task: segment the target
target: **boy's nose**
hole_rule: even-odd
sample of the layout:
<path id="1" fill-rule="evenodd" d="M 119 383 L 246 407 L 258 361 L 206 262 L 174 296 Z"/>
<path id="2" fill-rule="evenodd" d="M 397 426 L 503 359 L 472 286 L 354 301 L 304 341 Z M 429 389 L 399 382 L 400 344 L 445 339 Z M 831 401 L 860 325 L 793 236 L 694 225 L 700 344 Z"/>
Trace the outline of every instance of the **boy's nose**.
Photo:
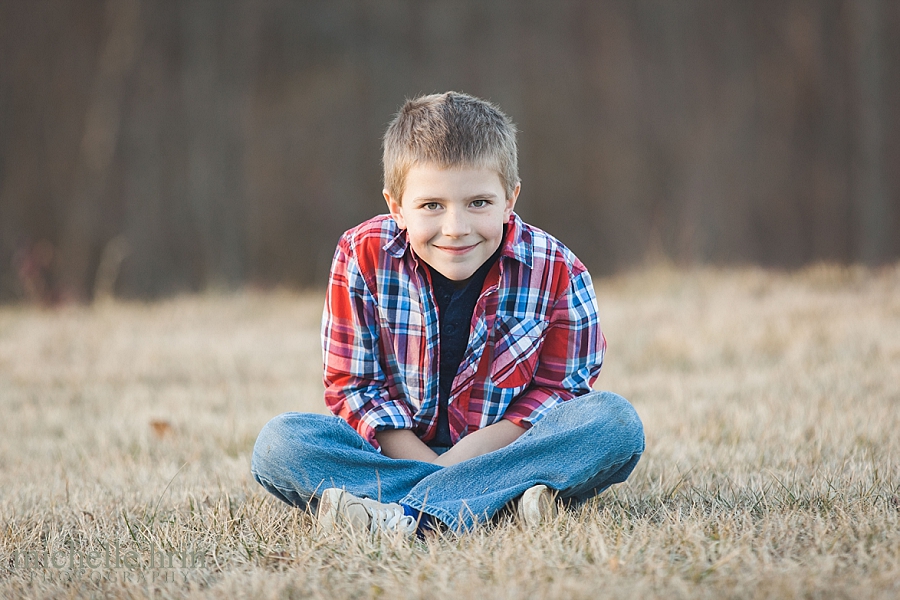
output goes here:
<path id="1" fill-rule="evenodd" d="M 448 211 L 442 224 L 442 233 L 449 237 L 458 237 L 463 236 L 469 233 L 470 227 L 468 220 L 464 212 L 460 211 Z"/>

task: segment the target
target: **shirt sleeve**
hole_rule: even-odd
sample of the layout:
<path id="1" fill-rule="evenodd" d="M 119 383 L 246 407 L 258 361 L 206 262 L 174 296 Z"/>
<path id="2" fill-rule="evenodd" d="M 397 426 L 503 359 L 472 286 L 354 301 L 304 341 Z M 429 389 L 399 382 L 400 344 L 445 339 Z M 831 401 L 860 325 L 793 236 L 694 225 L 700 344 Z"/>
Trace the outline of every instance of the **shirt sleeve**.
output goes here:
<path id="1" fill-rule="evenodd" d="M 408 406 L 402 400 L 390 399 L 389 387 L 380 359 L 378 315 L 376 302 L 361 272 L 348 241 L 342 237 L 333 260 L 326 297 L 322 326 L 322 340 L 326 405 L 334 414 L 343 418 L 365 439 L 376 448 L 380 447 L 375 438 L 375 432 L 384 429 L 412 429 L 413 423 Z"/>
<path id="2" fill-rule="evenodd" d="M 606 347 L 606 341 L 600 327 L 597 303 L 590 275 L 585 269 L 571 279 L 565 293 L 557 300 L 550 314 L 550 321 L 541 347 L 535 374 L 531 383 L 522 394 L 511 403 L 504 413 L 503 418 L 523 427 L 529 428 L 557 404 L 588 393 L 600 372 Z"/>

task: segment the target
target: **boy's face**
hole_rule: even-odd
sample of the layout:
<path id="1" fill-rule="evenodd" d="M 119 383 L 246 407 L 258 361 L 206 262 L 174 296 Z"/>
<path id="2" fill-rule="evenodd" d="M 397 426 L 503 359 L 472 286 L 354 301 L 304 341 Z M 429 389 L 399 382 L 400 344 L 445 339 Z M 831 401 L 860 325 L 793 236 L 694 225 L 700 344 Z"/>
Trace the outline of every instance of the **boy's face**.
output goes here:
<path id="1" fill-rule="evenodd" d="M 511 198 L 505 198 L 504 187 L 497 171 L 485 168 L 459 168 L 445 169 L 432 164 L 421 164 L 411 167 L 407 174 L 405 190 L 401 199 L 392 197 L 386 189 L 383 193 L 392 216 L 400 228 L 407 230 L 410 243 L 417 256 L 450 280 L 465 281 L 498 249 L 503 237 L 503 226 L 511 218 L 520 187 L 518 183 Z"/>

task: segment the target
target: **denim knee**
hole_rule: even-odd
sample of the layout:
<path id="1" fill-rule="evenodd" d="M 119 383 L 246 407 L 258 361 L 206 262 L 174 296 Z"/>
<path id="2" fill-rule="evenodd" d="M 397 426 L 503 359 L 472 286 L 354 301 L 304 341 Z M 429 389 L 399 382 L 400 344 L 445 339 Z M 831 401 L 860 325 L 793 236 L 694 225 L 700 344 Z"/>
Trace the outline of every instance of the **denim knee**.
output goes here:
<path id="1" fill-rule="evenodd" d="M 620 395 L 606 391 L 598 391 L 583 396 L 579 400 L 597 403 L 598 409 L 595 414 L 607 425 L 614 423 L 617 427 L 618 440 L 634 455 L 641 455 L 645 449 L 645 438 L 643 424 L 638 414 L 630 402 Z"/>
<path id="2" fill-rule="evenodd" d="M 302 421 L 302 413 L 284 413 L 273 418 L 263 427 L 255 442 L 251 460 L 251 471 L 257 479 L 269 479 L 275 474 L 270 471 L 278 471 L 289 461 L 291 456 L 296 456 L 297 429 L 298 421 Z"/>
<path id="3" fill-rule="evenodd" d="M 632 441 L 635 449 L 635 454 L 640 454 L 644 452 L 645 448 L 645 438 L 643 424 L 637 412 L 634 408 L 632 404 L 622 397 L 612 393 L 608 393 L 609 397 L 613 397 L 615 401 L 616 418 L 621 425 L 623 437 Z"/>

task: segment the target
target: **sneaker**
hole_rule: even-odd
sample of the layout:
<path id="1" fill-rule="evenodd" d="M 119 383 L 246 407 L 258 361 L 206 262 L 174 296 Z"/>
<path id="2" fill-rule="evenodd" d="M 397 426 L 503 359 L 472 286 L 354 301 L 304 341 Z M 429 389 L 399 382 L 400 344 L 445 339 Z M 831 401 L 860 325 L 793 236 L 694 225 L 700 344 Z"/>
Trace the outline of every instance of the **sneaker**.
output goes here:
<path id="1" fill-rule="evenodd" d="M 528 489 L 519 499 L 517 505 L 517 512 L 520 520 L 529 527 L 534 528 L 545 524 L 556 517 L 558 513 L 558 509 L 556 501 L 556 492 L 545 485 L 539 484 Z"/>
<path id="2" fill-rule="evenodd" d="M 407 537 L 415 534 L 417 525 L 415 518 L 404 514 L 402 505 L 395 503 L 383 503 L 365 498 L 360 498 L 340 488 L 330 488 L 323 491 L 320 499 L 317 518 L 320 527 L 327 532 L 333 531 L 343 526 L 356 530 L 362 530 L 374 533 L 400 533 Z"/>

